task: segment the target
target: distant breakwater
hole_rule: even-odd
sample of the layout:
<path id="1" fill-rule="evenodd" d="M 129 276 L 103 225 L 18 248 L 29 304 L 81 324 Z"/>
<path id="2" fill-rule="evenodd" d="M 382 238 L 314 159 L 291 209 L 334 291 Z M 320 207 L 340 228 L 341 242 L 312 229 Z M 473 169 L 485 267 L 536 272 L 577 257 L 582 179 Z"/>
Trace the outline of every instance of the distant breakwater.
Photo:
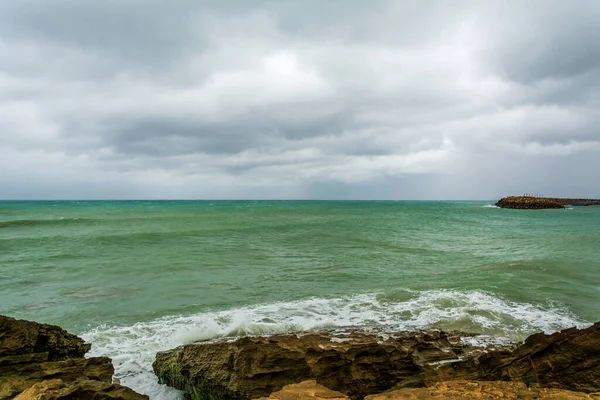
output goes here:
<path id="1" fill-rule="evenodd" d="M 600 199 L 567 198 L 552 198 L 528 196 L 511 196 L 509 197 L 505 197 L 499 200 L 495 205 L 501 208 L 524 209 L 561 209 L 568 205 L 573 206 L 583 206 L 600 205 Z"/>

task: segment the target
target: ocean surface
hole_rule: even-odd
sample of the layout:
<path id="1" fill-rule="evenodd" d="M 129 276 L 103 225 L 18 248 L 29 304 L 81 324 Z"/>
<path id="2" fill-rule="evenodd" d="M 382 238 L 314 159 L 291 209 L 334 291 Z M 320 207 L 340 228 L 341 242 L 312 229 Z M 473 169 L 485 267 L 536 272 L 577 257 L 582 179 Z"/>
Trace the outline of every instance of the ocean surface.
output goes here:
<path id="1" fill-rule="evenodd" d="M 90 355 L 112 356 L 120 382 L 157 399 L 179 399 L 181 393 L 158 384 L 150 369 L 156 352 L 186 343 L 220 337 L 352 326 L 381 331 L 412 330 L 432 327 L 481 333 L 498 340 L 520 340 L 537 331 L 552 332 L 569 326 L 583 326 L 600 319 L 600 207 L 583 207 L 560 210 L 511 210 L 495 208 L 488 202 L 197 201 L 0 202 L 0 314 L 60 325 L 94 344 Z"/>

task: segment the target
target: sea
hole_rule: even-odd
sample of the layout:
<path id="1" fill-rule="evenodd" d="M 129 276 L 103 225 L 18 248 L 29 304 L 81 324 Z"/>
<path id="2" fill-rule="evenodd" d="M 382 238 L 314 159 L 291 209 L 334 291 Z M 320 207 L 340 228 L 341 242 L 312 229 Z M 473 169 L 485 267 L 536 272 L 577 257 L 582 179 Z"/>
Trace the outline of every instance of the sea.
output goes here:
<path id="1" fill-rule="evenodd" d="M 13 201 L 0 203 L 0 314 L 59 325 L 93 343 L 89 356 L 111 356 L 120 382 L 155 399 L 182 399 L 182 393 L 158 383 L 150 368 L 156 353 L 187 343 L 230 337 L 300 331 L 316 331 L 347 327 L 385 332 L 427 329 L 459 330 L 481 334 L 486 340 L 519 341 L 536 332 L 553 332 L 572 326 L 584 327 L 600 319 L 600 207 L 576 207 L 559 210 L 512 210 L 495 208 L 492 201 Z"/>

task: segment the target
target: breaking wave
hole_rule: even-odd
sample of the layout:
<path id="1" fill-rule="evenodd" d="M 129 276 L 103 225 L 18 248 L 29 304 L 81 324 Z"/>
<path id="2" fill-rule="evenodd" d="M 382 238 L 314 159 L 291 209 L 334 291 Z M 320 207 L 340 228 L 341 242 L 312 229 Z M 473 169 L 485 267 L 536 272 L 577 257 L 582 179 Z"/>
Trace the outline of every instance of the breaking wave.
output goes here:
<path id="1" fill-rule="evenodd" d="M 533 333 L 543 331 L 548 333 L 572 326 L 587 326 L 587 322 L 577 318 L 566 310 L 549 305 L 544 306 L 508 301 L 488 292 L 476 291 L 437 290 L 420 292 L 403 291 L 390 295 L 371 293 L 338 298 L 314 298 L 297 301 L 258 305 L 223 311 L 208 312 L 184 316 L 171 316 L 127 326 L 99 326 L 80 335 L 93 345 L 89 356 L 110 356 L 113 360 L 117 376 L 122 383 L 155 399 L 175 400 L 183 398 L 182 393 L 158 383 L 151 369 L 151 365 L 157 352 L 188 343 L 219 338 L 307 330 L 321 330 L 339 327 L 350 327 L 387 332 L 435 328 L 465 331 L 487 335 L 481 339 L 488 343 L 491 337 L 503 341 L 507 339 L 520 340 Z"/>

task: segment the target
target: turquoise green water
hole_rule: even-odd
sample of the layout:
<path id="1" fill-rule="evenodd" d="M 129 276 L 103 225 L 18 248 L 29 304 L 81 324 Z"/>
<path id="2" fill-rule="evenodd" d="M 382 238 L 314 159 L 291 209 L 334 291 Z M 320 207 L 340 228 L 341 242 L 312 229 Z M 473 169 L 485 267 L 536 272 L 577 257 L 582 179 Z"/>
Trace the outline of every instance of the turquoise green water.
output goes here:
<path id="1" fill-rule="evenodd" d="M 185 202 L 0 202 L 0 314 L 58 324 L 94 343 L 92 353 L 113 356 L 118 375 L 126 383 L 158 399 L 177 398 L 178 394 L 156 384 L 148 368 L 156 351 L 195 340 L 226 336 L 353 325 L 385 330 L 433 327 L 468 330 L 493 336 L 520 339 L 537 330 L 550 331 L 600 320 L 600 207 L 584 207 L 562 210 L 506 210 L 485 206 L 491 202 L 281 202 L 275 201 Z"/>

